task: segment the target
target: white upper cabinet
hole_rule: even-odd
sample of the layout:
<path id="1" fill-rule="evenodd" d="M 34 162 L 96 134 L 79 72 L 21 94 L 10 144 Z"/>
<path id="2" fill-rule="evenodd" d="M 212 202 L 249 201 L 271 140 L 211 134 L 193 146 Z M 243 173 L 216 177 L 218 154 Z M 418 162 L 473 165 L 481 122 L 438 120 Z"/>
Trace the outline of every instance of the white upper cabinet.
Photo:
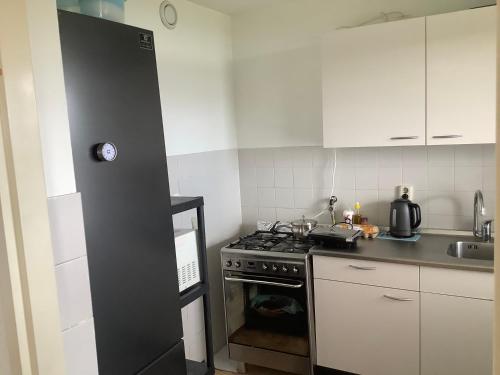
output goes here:
<path id="1" fill-rule="evenodd" d="M 323 143 L 325 147 L 372 147 L 379 146 L 464 144 L 495 143 L 496 81 L 496 6 L 469 10 L 335 31 L 325 37 L 323 43 L 322 69 L 323 75 Z"/>
<path id="2" fill-rule="evenodd" d="M 325 147 L 361 147 L 380 146 L 425 145 L 425 19 L 420 17 L 412 19 L 334 31 L 326 36 L 323 43 L 323 136 Z"/>
<path id="3" fill-rule="evenodd" d="M 427 17 L 427 141 L 428 145 L 449 144 L 495 143 L 496 67 L 496 6 L 444 14 Z"/>

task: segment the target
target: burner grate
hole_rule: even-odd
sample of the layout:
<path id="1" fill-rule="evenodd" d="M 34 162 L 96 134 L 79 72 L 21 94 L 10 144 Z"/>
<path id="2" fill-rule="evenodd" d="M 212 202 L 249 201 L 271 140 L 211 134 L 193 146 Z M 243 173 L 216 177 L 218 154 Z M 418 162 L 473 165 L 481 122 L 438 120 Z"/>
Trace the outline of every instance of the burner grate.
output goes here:
<path id="1" fill-rule="evenodd" d="M 314 246 L 314 242 L 309 240 L 301 240 L 290 239 L 283 241 L 275 246 L 272 251 L 284 252 L 289 253 L 307 253 L 312 246 Z"/>
<path id="2" fill-rule="evenodd" d="M 309 240 L 296 240 L 290 235 L 292 234 L 264 232 L 256 232 L 246 236 L 244 236 L 228 245 L 229 248 L 248 250 L 267 251 L 290 253 L 307 253 L 310 248 L 314 246 L 314 242 Z"/>

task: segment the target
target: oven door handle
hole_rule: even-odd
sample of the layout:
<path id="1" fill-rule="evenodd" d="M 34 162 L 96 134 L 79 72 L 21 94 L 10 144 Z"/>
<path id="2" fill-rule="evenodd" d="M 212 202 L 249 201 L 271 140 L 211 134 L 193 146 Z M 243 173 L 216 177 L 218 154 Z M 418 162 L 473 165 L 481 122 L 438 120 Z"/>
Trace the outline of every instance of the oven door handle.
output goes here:
<path id="1" fill-rule="evenodd" d="M 252 278 L 242 277 L 238 277 L 230 276 L 232 277 L 225 276 L 224 278 L 226 281 L 233 282 L 249 283 L 256 284 L 268 285 L 273 286 L 289 288 L 298 289 L 304 286 L 304 284 L 301 280 L 297 283 L 285 283 L 270 281 L 256 279 Z"/>

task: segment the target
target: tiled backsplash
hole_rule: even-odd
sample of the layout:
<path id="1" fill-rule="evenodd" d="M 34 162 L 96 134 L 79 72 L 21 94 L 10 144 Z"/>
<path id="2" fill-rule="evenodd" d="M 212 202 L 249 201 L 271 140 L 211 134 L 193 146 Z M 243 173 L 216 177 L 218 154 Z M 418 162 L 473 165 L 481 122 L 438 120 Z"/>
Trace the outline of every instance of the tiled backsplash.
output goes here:
<path id="1" fill-rule="evenodd" d="M 493 216 L 495 208 L 495 145 L 461 145 L 455 146 L 389 147 L 379 148 L 336 149 L 335 195 L 339 198 L 336 217 L 340 219 L 343 209 L 353 208 L 355 201 L 360 201 L 362 214 L 373 224 L 388 226 L 390 202 L 396 198 L 395 187 L 404 183 L 415 187 L 415 196 L 413 201 L 421 205 L 423 217 L 422 228 L 470 230 L 472 226 L 474 190 L 483 189 L 488 216 Z M 334 159 L 334 150 L 317 147 L 245 149 L 239 151 L 240 178 L 243 222 L 248 230 L 254 227 L 256 220 L 288 220 L 306 215 L 313 216 L 326 207 L 331 190 Z M 322 222 L 328 222 L 328 215 L 324 214 L 317 218 Z"/>

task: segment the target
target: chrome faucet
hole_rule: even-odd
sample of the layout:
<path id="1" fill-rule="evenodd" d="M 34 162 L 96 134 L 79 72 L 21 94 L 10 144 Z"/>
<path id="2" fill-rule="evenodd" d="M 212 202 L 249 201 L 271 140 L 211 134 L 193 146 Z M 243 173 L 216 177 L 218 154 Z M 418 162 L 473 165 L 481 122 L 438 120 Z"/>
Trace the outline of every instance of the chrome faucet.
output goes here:
<path id="1" fill-rule="evenodd" d="M 474 197 L 474 212 L 473 235 L 476 237 L 480 238 L 484 241 L 488 242 L 492 241 L 492 226 L 493 220 L 487 220 L 481 223 L 480 222 L 480 218 L 486 214 L 484 203 L 483 195 L 481 190 L 476 190 Z"/>

